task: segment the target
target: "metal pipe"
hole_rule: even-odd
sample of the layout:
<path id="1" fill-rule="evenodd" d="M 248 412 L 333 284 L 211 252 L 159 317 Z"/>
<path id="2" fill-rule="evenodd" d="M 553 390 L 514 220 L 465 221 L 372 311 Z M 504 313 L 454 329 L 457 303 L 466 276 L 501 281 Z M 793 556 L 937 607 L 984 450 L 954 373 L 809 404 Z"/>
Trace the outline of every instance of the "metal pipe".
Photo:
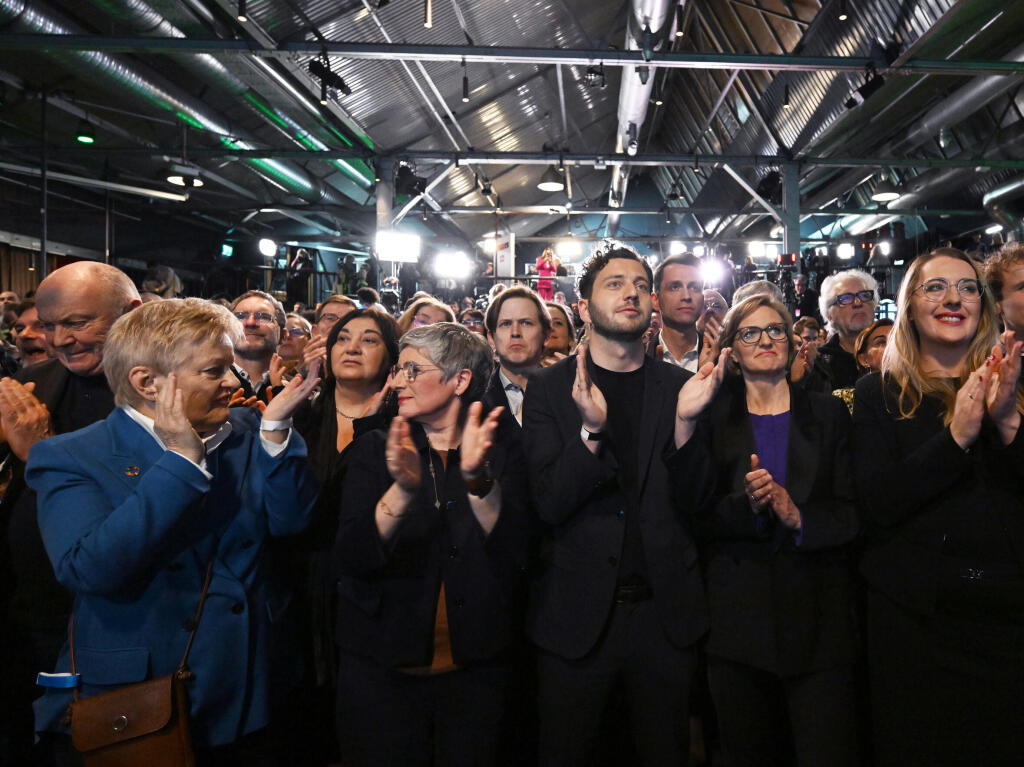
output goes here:
<path id="1" fill-rule="evenodd" d="M 295 54 L 318 55 L 322 52 L 353 60 L 444 62 L 460 63 L 463 58 L 469 63 L 527 65 L 620 66 L 631 67 L 640 64 L 655 68 L 785 71 L 828 71 L 862 73 L 871 57 L 809 56 L 796 54 L 692 53 L 662 52 L 646 63 L 640 52 L 599 49 L 555 49 L 516 47 L 391 43 L 387 44 L 344 41 L 288 41 L 266 50 L 254 50 L 247 40 L 196 39 L 92 36 L 85 34 L 28 34 L 10 33 L 0 35 L 0 50 L 38 51 L 42 50 L 101 51 L 111 53 L 234 53 L 275 58 Z M 1019 75 L 1024 72 L 1024 64 L 998 60 L 945 60 L 914 59 L 900 66 L 877 68 L 883 76 L 930 74 L 953 76 L 975 76 L 981 74 Z"/>
<path id="2" fill-rule="evenodd" d="M 204 102 L 165 80 L 158 74 L 144 70 L 142 66 L 133 61 L 82 48 L 75 56 L 71 65 L 82 64 L 111 83 L 160 108 L 175 113 L 180 120 L 217 135 L 226 146 L 244 150 L 256 148 L 241 137 L 242 131 L 232 129 L 222 117 L 211 110 Z M 332 189 L 326 187 L 302 168 L 273 159 L 247 158 L 246 165 L 276 187 L 311 202 L 330 200 L 343 205 L 343 198 Z M 58 38 L 68 36 L 82 36 L 81 31 L 75 24 L 52 11 L 45 13 L 27 4 L 27 0 L 0 0 L 0 22 L 16 29 L 45 30 Z M 41 51 L 52 56 L 53 51 Z"/>
<path id="3" fill-rule="evenodd" d="M 140 196 L 177 202 L 184 202 L 189 199 L 189 195 L 170 192 L 123 184 L 58 172 L 48 171 L 46 167 L 47 160 L 44 143 L 43 163 L 41 169 L 4 162 L 0 162 L 0 169 L 17 174 L 39 177 L 43 179 L 44 221 L 45 226 L 45 208 L 46 183 L 49 178 L 78 186 L 102 189 Z M 42 132 L 45 140 L 45 120 Z"/>

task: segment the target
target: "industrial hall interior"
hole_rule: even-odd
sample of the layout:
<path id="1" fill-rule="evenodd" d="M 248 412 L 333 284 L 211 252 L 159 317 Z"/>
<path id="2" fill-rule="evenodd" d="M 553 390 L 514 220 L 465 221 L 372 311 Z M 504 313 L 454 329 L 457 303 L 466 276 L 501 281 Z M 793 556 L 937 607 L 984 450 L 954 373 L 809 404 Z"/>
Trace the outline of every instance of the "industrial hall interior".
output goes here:
<path id="1" fill-rule="evenodd" d="M 0 766 L 490 767 L 1003 767 L 1024 761 L 1024 297 L 1024 2 L 1001 0 L 0 0 L 0 626 L 0 656 L 9 662 L 0 694 Z"/>

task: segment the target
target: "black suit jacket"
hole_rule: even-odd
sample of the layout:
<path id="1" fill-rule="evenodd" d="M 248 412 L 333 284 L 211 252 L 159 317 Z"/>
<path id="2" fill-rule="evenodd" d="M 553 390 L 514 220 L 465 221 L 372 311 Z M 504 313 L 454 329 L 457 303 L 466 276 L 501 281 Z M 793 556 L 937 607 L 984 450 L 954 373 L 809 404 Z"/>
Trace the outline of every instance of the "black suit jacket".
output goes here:
<path id="1" fill-rule="evenodd" d="M 582 420 L 570 394 L 577 370 L 574 356 L 536 373 L 527 390 L 524 409 L 524 435 L 534 504 L 545 527 L 541 567 L 531 595 L 528 630 L 533 641 L 544 649 L 569 659 L 582 658 L 596 645 L 612 607 L 624 534 L 615 458 L 607 447 L 593 455 L 581 439 Z M 680 475 L 673 439 L 677 393 L 690 374 L 666 363 L 644 358 L 643 418 L 638 426 L 637 477 L 639 489 L 640 526 L 649 579 L 660 621 L 670 642 L 681 648 L 693 643 L 707 630 L 707 610 L 689 516 L 675 503 L 673 490 Z M 685 494 L 685 487 L 674 488 Z"/>
<path id="2" fill-rule="evenodd" d="M 375 522 L 375 506 L 392 483 L 385 461 L 386 430 L 373 431 L 355 440 L 345 480 L 335 552 L 339 568 L 337 642 L 346 651 L 389 667 L 428 666 L 433 653 L 434 625 L 440 587 L 444 583 L 453 658 L 459 666 L 495 659 L 512 649 L 520 635 L 530 544 L 522 457 L 500 441 L 491 452 L 491 470 L 500 485 L 502 502 L 498 522 L 486 537 L 472 511 L 460 470 L 458 450 L 449 451 L 446 469 L 429 444 L 421 426 L 411 422 L 412 437 L 421 458 L 422 481 L 419 491 L 391 538 L 382 541 Z M 436 472 L 437 492 L 428 469 L 431 461 Z"/>
<path id="3" fill-rule="evenodd" d="M 841 399 L 790 387 L 791 397 L 786 490 L 801 513 L 802 527 L 798 545 L 796 534 L 767 511 L 758 517 L 752 511 L 744 489 L 744 477 L 750 470 L 750 455 L 757 452 L 742 377 L 728 378 L 707 410 L 693 438 L 683 448 L 686 459 L 682 464 L 705 553 L 711 621 L 707 652 L 785 676 L 806 673 L 853 661 L 857 652 L 858 634 L 855 616 L 855 569 L 849 546 L 858 533 L 849 451 L 850 417 Z"/>

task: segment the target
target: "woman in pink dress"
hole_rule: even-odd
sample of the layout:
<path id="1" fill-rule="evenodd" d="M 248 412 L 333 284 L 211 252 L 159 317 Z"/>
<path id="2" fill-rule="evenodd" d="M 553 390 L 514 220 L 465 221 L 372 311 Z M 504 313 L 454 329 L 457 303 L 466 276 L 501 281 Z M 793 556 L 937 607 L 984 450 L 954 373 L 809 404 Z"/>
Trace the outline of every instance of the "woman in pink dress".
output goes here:
<path id="1" fill-rule="evenodd" d="M 544 249 L 543 254 L 536 260 L 536 268 L 539 277 L 543 278 L 555 276 L 560 265 L 560 260 L 556 257 L 552 248 L 549 247 Z M 539 279 L 537 282 L 537 291 L 545 301 L 551 301 L 553 298 L 553 281 L 550 279 Z"/>

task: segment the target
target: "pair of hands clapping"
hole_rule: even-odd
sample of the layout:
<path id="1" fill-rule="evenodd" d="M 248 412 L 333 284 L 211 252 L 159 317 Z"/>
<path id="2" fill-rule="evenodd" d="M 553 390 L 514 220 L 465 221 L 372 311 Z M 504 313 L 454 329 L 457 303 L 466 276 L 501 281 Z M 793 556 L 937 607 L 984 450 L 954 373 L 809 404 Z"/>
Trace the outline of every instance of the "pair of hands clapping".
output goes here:
<path id="1" fill-rule="evenodd" d="M 698 416 L 709 404 L 723 381 L 730 349 L 726 348 L 721 350 L 717 360 L 709 360 L 702 365 L 696 374 L 689 378 L 678 393 L 676 408 L 676 446 L 680 447 L 691 437 Z M 577 349 L 576 374 L 572 390 L 572 398 L 582 418 L 583 427 L 590 433 L 603 432 L 607 422 L 607 403 L 603 394 L 590 377 L 586 367 L 587 345 L 584 341 Z"/>
<path id="2" fill-rule="evenodd" d="M 478 401 L 470 404 L 459 447 L 460 470 L 464 480 L 470 482 L 478 478 L 486 466 L 494 440 L 500 415 L 504 408 L 498 406 L 484 417 L 482 403 Z M 409 421 L 397 415 L 392 421 L 385 448 L 387 470 L 396 483 L 407 492 L 416 492 L 422 481 L 422 472 L 419 454 L 411 437 Z"/>
<path id="3" fill-rule="evenodd" d="M 751 454 L 751 471 L 744 476 L 744 490 L 753 512 L 758 515 L 769 508 L 785 526 L 793 530 L 798 530 L 802 527 L 800 513 L 785 488 L 778 484 L 767 470 L 761 467 L 757 454 Z"/>
<path id="4" fill-rule="evenodd" d="M 1001 337 L 1001 344 L 995 345 L 985 363 L 972 373 L 957 394 L 950 431 L 953 438 L 961 448 L 967 449 L 978 439 L 984 417 L 987 413 L 999 431 L 1004 443 L 1009 443 L 1015 435 L 1021 420 L 1016 405 L 1016 395 L 1021 368 L 1021 353 L 1024 343 L 1017 340 L 1013 331 L 1005 331 Z"/>
<path id="5" fill-rule="evenodd" d="M 171 373 L 157 383 L 157 394 L 154 406 L 154 430 L 167 448 L 182 455 L 194 463 L 199 464 L 205 456 L 205 448 L 201 438 L 186 415 L 183 390 L 179 387 L 176 375 Z M 317 360 L 311 367 L 307 378 L 297 375 L 289 381 L 278 395 L 273 397 L 263 410 L 263 418 L 268 421 L 284 421 L 290 418 L 299 405 L 308 397 L 320 380 L 318 375 L 320 364 Z M 280 434 L 283 441 L 285 432 L 274 432 L 270 434 Z"/>

